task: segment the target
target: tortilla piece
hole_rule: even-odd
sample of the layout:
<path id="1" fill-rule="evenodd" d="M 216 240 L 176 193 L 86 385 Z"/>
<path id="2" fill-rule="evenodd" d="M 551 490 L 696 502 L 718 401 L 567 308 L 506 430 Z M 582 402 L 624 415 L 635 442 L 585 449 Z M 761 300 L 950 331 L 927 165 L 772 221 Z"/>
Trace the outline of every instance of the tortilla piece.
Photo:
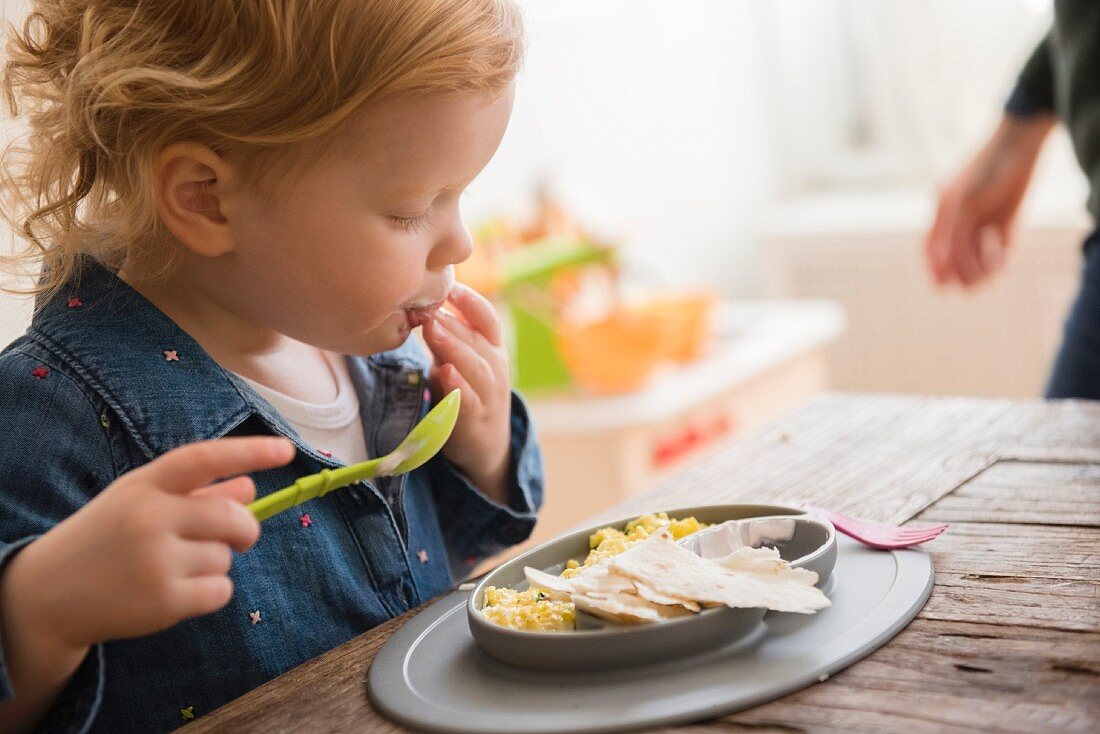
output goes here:
<path id="1" fill-rule="evenodd" d="M 574 593 L 579 593 L 594 596 L 606 596 L 610 594 L 626 593 L 635 594 L 635 587 L 631 579 L 618 574 L 612 574 L 606 566 L 601 565 L 586 569 L 571 579 Z"/>
<path id="2" fill-rule="evenodd" d="M 596 599 L 620 599 L 619 595 L 625 594 L 641 597 L 643 600 L 662 605 L 683 606 L 690 609 L 693 604 L 696 608 L 691 611 L 698 611 L 698 606 L 689 600 L 669 598 L 647 589 L 648 595 L 640 593 L 637 588 L 638 583 L 627 577 L 613 573 L 604 565 L 587 568 L 575 577 L 568 579 L 572 587 L 571 594 L 581 595 Z"/>
<path id="3" fill-rule="evenodd" d="M 606 568 L 594 567 L 571 579 L 562 578 L 527 566 L 523 571 L 530 586 L 546 593 L 552 601 L 572 601 L 577 607 L 596 616 L 618 622 L 655 622 L 689 613 L 682 607 L 661 605 L 650 602 L 636 594 L 634 583 L 626 577 L 610 574 Z"/>
<path id="4" fill-rule="evenodd" d="M 630 579 L 619 575 L 610 575 L 607 568 L 599 567 L 589 567 L 575 577 L 565 578 L 546 573 L 530 567 L 525 567 L 524 572 L 529 585 L 551 594 L 568 595 L 579 593 L 592 595 L 605 596 L 610 593 L 635 593 L 634 584 Z"/>
<path id="5" fill-rule="evenodd" d="M 714 559 L 715 563 L 730 571 L 756 574 L 762 576 L 786 575 L 802 584 L 809 586 L 815 585 L 819 578 L 817 573 L 808 569 L 791 568 L 788 562 L 781 559 L 778 550 L 771 548 L 751 548 L 745 547 L 738 550 L 722 558 Z"/>
<path id="6" fill-rule="evenodd" d="M 639 581 L 665 596 L 689 598 L 705 604 L 719 603 L 736 608 L 764 607 L 771 610 L 804 613 L 811 613 L 831 605 L 828 598 L 814 586 L 804 584 L 804 576 L 792 576 L 789 568 L 767 575 L 730 570 L 716 563 L 706 560 L 676 544 L 669 532 L 664 531 L 607 560 L 607 566 L 613 571 Z"/>
<path id="7" fill-rule="evenodd" d="M 619 622 L 658 622 L 690 614 L 684 607 L 655 604 L 647 601 L 634 594 L 624 593 L 612 593 L 598 596 L 583 594 L 574 594 L 572 598 L 577 608 L 604 619 Z"/>
<path id="8" fill-rule="evenodd" d="M 530 587 L 545 592 L 552 601 L 570 601 L 573 593 L 572 580 L 553 575 L 531 567 L 524 567 L 524 573 Z"/>
<path id="9" fill-rule="evenodd" d="M 633 581 L 636 593 L 642 598 L 648 601 L 659 604 L 674 606 L 679 605 L 692 612 L 698 612 L 702 609 L 698 603 L 692 600 L 678 597 L 668 596 L 660 593 L 640 581 Z"/>

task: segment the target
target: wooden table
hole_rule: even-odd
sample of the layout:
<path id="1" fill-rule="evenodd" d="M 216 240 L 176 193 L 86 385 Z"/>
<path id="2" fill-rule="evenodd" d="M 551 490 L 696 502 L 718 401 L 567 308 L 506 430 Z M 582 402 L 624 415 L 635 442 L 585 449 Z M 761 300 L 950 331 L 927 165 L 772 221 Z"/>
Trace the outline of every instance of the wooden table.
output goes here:
<path id="1" fill-rule="evenodd" d="M 1100 732 L 1100 403 L 951 399 L 850 395 L 828 395 L 609 512 L 606 517 L 668 507 L 707 503 L 805 500 L 885 523 L 950 521 L 949 532 L 927 546 L 936 567 L 935 591 L 919 616 L 889 644 L 829 680 L 773 702 L 714 721 L 684 727 L 676 731 L 873 732 Z M 378 716 L 367 699 L 365 680 L 370 663 L 379 648 L 412 612 L 363 634 L 188 725 L 187 731 L 253 731 L 389 732 L 401 729 Z"/>

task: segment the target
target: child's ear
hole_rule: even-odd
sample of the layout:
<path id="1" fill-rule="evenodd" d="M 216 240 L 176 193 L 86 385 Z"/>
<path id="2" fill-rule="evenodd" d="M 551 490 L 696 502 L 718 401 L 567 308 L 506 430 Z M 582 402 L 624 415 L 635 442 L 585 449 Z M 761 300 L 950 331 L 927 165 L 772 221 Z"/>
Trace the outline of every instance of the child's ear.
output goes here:
<path id="1" fill-rule="evenodd" d="M 197 255 L 216 258 L 235 249 L 225 207 L 229 181 L 233 173 L 232 167 L 227 161 L 205 145 L 192 142 L 171 143 L 155 159 L 156 201 L 157 209 L 166 227 L 182 244 Z"/>

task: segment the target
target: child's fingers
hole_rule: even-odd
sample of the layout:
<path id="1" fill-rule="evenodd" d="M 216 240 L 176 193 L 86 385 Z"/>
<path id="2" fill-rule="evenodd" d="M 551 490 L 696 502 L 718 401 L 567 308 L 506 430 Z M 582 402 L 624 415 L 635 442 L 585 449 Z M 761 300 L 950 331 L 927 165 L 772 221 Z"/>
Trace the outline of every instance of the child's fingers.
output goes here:
<path id="1" fill-rule="evenodd" d="M 501 356 L 502 348 L 492 346 L 486 337 L 455 316 L 441 312 L 437 319 L 446 330 L 471 346 L 476 353 L 485 360 L 496 380 L 507 380 L 507 361 Z"/>
<path id="2" fill-rule="evenodd" d="M 467 410 L 469 414 L 477 414 L 481 408 L 481 399 L 477 391 L 472 388 L 468 382 L 454 366 L 448 363 L 439 367 L 440 395 L 448 394 L 455 389 L 462 389 L 463 409 Z"/>
<path id="3" fill-rule="evenodd" d="M 227 438 L 201 442 L 174 449 L 139 470 L 148 479 L 167 491 L 178 493 L 187 493 L 221 478 L 284 465 L 292 459 L 295 451 L 292 443 L 282 437 L 261 437 Z"/>
<path id="4" fill-rule="evenodd" d="M 219 541 L 228 545 L 239 552 L 244 552 L 254 545 L 259 536 L 260 528 L 258 521 L 243 505 L 218 497 L 191 497 L 175 506 L 177 514 L 176 526 L 181 537 L 192 540 L 210 540 Z"/>
<path id="5" fill-rule="evenodd" d="M 490 390 L 495 378 L 493 371 L 488 362 L 469 344 L 464 341 L 446 326 L 444 322 L 435 318 L 425 334 L 426 342 L 440 364 L 449 363 L 457 368 L 476 390 Z"/>
<path id="6" fill-rule="evenodd" d="M 212 613 L 224 607 L 233 596 L 233 582 L 223 574 L 180 579 L 175 586 L 176 612 L 182 617 L 193 617 Z"/>
<path id="7" fill-rule="evenodd" d="M 192 493 L 192 496 L 212 496 L 223 497 L 242 504 L 247 504 L 254 500 L 256 492 L 254 481 L 247 475 L 237 477 L 199 489 Z"/>
<path id="8" fill-rule="evenodd" d="M 194 577 L 214 575 L 224 575 L 230 570 L 232 563 L 232 554 L 228 546 L 223 543 L 215 541 L 177 541 L 184 544 L 182 548 L 180 574 L 185 577 Z"/>
<path id="9" fill-rule="evenodd" d="M 432 395 L 439 399 L 446 394 L 443 387 L 440 377 L 440 364 L 434 362 L 429 370 L 428 378 L 429 388 Z"/>
<path id="10" fill-rule="evenodd" d="M 488 346 L 488 341 L 486 337 L 455 315 L 450 314 L 444 311 L 439 311 L 433 319 L 462 341 L 477 349 L 481 345 Z"/>
<path id="11" fill-rule="evenodd" d="M 456 283 L 449 296 L 449 300 L 458 310 L 462 316 L 472 327 L 483 335 L 492 345 L 497 347 L 501 346 L 501 329 L 499 319 L 493 306 L 486 298 L 469 287 L 461 283 Z"/>

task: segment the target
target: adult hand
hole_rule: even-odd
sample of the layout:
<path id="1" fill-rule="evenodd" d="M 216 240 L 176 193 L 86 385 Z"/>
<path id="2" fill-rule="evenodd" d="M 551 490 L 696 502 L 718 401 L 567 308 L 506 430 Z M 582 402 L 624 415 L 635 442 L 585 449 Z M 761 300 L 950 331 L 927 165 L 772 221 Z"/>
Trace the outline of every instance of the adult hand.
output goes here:
<path id="1" fill-rule="evenodd" d="M 1019 206 L 1028 187 L 1041 146 L 1055 121 L 1055 117 L 1047 115 L 1025 118 L 1018 118 L 1006 115 L 985 146 L 940 194 L 935 220 L 925 239 L 924 250 L 927 266 L 934 281 L 941 285 L 958 283 L 965 287 L 974 286 L 996 273 L 1003 265 L 1012 240 Z"/>

